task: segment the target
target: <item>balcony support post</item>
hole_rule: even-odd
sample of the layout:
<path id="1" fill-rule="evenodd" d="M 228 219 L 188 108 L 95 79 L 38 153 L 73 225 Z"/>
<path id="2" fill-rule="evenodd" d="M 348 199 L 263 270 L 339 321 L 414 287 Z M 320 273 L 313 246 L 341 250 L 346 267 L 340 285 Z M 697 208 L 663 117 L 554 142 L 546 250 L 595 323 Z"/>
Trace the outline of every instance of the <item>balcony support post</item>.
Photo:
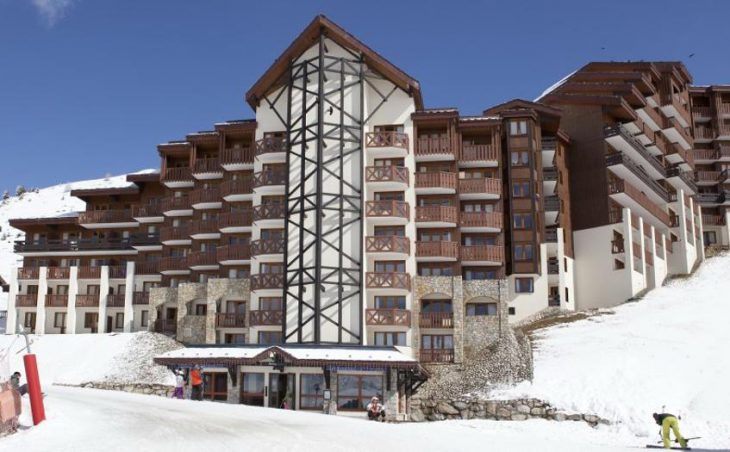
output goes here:
<path id="1" fill-rule="evenodd" d="M 97 333 L 101 334 L 105 333 L 106 329 L 107 300 L 109 292 L 109 265 L 102 265 L 100 273 L 100 291 L 99 296 L 98 319 Z"/>
<path id="2" fill-rule="evenodd" d="M 134 312 L 133 299 L 134 295 L 135 265 L 135 261 L 128 261 L 126 265 L 126 272 L 124 306 L 124 332 L 129 333 L 133 331 L 134 319 Z"/>
<path id="3" fill-rule="evenodd" d="M 9 285 L 10 283 L 9 290 L 6 326 L 6 332 L 10 334 L 15 334 L 19 333 L 18 328 L 19 321 L 17 313 L 16 302 L 16 298 L 18 294 L 18 270 L 15 266 L 11 266 L 11 271 Z"/>
<path id="4" fill-rule="evenodd" d="M 66 332 L 72 334 L 77 334 L 77 322 L 76 299 L 78 292 L 78 266 L 73 266 L 69 268 L 69 283 L 66 326 Z"/>
<path id="5" fill-rule="evenodd" d="M 641 272 L 643 276 L 643 286 L 644 288 L 648 287 L 649 283 L 649 279 L 647 273 L 647 267 L 645 247 L 645 241 L 646 237 L 644 233 L 644 221 L 642 217 L 639 217 L 639 226 L 638 224 L 640 252 Z"/>
<path id="6" fill-rule="evenodd" d="M 634 258 L 633 235 L 631 209 L 624 206 L 622 215 L 624 228 L 624 241 L 625 265 L 623 271 L 627 272 L 628 286 L 628 293 L 633 294 L 634 283 L 633 285 L 634 273 Z"/>
<path id="7" fill-rule="evenodd" d="M 687 223 L 692 220 L 687 218 L 686 210 L 686 206 L 684 205 L 685 193 L 683 189 L 677 189 L 677 208 L 679 215 L 679 232 L 681 247 L 681 258 L 679 260 L 681 267 L 674 270 L 680 274 L 687 274 L 691 271 L 691 267 L 688 261 L 689 249 L 691 238 L 687 233 Z"/>
<path id="8" fill-rule="evenodd" d="M 36 318 L 35 333 L 41 335 L 45 333 L 46 316 L 45 299 L 48 292 L 47 271 L 47 266 L 42 266 L 39 270 L 38 289 L 36 311 Z"/>

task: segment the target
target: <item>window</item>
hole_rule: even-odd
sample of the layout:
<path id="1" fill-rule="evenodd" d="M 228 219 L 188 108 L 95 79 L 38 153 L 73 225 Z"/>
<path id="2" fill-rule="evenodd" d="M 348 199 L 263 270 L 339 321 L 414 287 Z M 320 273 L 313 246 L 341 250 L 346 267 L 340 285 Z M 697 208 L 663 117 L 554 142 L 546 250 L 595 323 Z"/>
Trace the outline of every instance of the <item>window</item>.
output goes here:
<path id="1" fill-rule="evenodd" d="M 224 337 L 224 343 L 227 344 L 245 344 L 245 335 L 243 334 L 225 334 Z"/>
<path id="2" fill-rule="evenodd" d="M 515 244 L 514 249 L 514 259 L 518 261 L 533 260 L 533 248 L 532 244 Z"/>
<path id="3" fill-rule="evenodd" d="M 512 151 L 511 154 L 511 166 L 525 166 L 529 165 L 529 151 Z"/>
<path id="4" fill-rule="evenodd" d="M 195 305 L 195 315 L 200 316 L 205 316 L 207 312 L 207 305 L 203 304 L 199 304 Z"/>
<path id="5" fill-rule="evenodd" d="M 445 265 L 435 265 L 437 264 L 425 265 L 421 264 L 418 268 L 418 276 L 453 276 L 453 267 L 447 264 Z"/>
<path id="6" fill-rule="evenodd" d="M 404 201 L 404 192 L 380 192 L 375 194 L 375 201 L 387 201 L 389 200 L 394 201 Z"/>
<path id="7" fill-rule="evenodd" d="M 376 309 L 406 309 L 406 296 L 375 296 L 374 304 Z"/>
<path id="8" fill-rule="evenodd" d="M 99 295 L 100 293 L 100 286 L 98 285 L 88 285 L 87 287 L 86 294 L 91 295 Z"/>
<path id="9" fill-rule="evenodd" d="M 469 202 L 471 203 L 466 203 L 462 204 L 462 212 L 468 212 L 466 213 L 477 212 L 495 212 L 495 205 L 487 203 Z"/>
<path id="10" fill-rule="evenodd" d="M 404 158 L 393 158 L 391 159 L 374 159 L 374 166 L 379 167 L 388 167 L 393 166 L 400 167 L 404 167 Z"/>
<path id="11" fill-rule="evenodd" d="M 148 320 L 149 314 L 150 313 L 146 310 L 142 310 L 144 311 L 141 311 L 141 327 L 147 327 L 149 319 Z"/>
<path id="12" fill-rule="evenodd" d="M 405 261 L 375 261 L 375 272 L 384 273 L 401 272 L 401 273 L 405 272 Z"/>
<path id="13" fill-rule="evenodd" d="M 513 227 L 516 229 L 533 229 L 533 218 L 531 213 L 515 213 L 513 217 Z"/>
<path id="14" fill-rule="evenodd" d="M 372 397 L 375 396 L 382 398 L 383 388 L 383 377 L 379 375 L 344 375 L 340 374 L 337 381 L 338 383 L 337 395 L 338 409 L 345 410 L 364 410 Z"/>
<path id="15" fill-rule="evenodd" d="M 451 232 L 447 231 L 421 231 L 419 234 L 419 241 L 427 242 L 430 241 L 451 241 Z"/>
<path id="16" fill-rule="evenodd" d="M 116 313 L 115 318 L 115 328 L 123 328 L 124 326 L 124 313 L 123 313 L 119 312 L 121 313 Z"/>
<path id="17" fill-rule="evenodd" d="M 282 331 L 260 331 L 258 334 L 258 343 L 264 345 L 274 345 L 282 343 Z"/>
<path id="18" fill-rule="evenodd" d="M 401 237 L 405 236 L 405 228 L 402 226 L 374 226 L 374 236 L 397 236 Z"/>
<path id="19" fill-rule="evenodd" d="M 497 243 L 497 237 L 493 236 L 473 235 L 462 235 L 462 244 L 465 246 L 473 246 L 496 245 Z"/>
<path id="20" fill-rule="evenodd" d="M 568 301 L 569 303 L 569 290 L 567 286 L 566 288 L 565 286 L 564 291 L 565 296 L 564 296 L 566 304 Z"/>
<path id="21" fill-rule="evenodd" d="M 206 400 L 211 400 L 226 401 L 228 396 L 227 389 L 227 373 L 223 372 L 203 372 L 203 398 Z"/>
<path id="22" fill-rule="evenodd" d="M 248 278 L 250 275 L 250 270 L 249 266 L 244 268 L 233 269 L 229 269 L 229 278 L 232 279 L 241 279 Z"/>
<path id="23" fill-rule="evenodd" d="M 531 293 L 534 291 L 533 282 L 533 278 L 515 278 L 515 293 Z"/>
<path id="24" fill-rule="evenodd" d="M 283 229 L 262 229 L 260 232 L 260 238 L 263 240 L 283 240 L 285 235 Z"/>
<path id="25" fill-rule="evenodd" d="M 421 346 L 420 355 L 422 361 L 431 362 L 449 362 L 453 361 L 453 335 L 421 335 Z"/>
<path id="26" fill-rule="evenodd" d="M 60 312 L 58 312 L 54 314 L 54 327 L 57 328 L 65 328 L 66 324 L 66 313 Z"/>
<path id="27" fill-rule="evenodd" d="M 444 300 L 421 300 L 421 313 L 432 313 L 436 312 L 443 313 L 452 313 L 452 301 L 448 299 Z"/>
<path id="28" fill-rule="evenodd" d="M 527 135 L 527 121 L 523 120 L 517 121 L 510 121 L 510 135 Z"/>
<path id="29" fill-rule="evenodd" d="M 98 326 L 98 314 L 96 313 L 85 313 L 84 320 L 84 328 L 95 330 Z"/>
<path id="30" fill-rule="evenodd" d="M 716 232 L 714 231 L 704 231 L 703 234 L 703 240 L 705 245 L 711 245 L 717 243 Z"/>
<path id="31" fill-rule="evenodd" d="M 515 181 L 512 185 L 512 191 L 513 197 L 530 197 L 530 181 Z"/>
<path id="32" fill-rule="evenodd" d="M 374 337 L 376 346 L 406 346 L 406 332 L 376 332 Z"/>
<path id="33" fill-rule="evenodd" d="M 283 301 L 282 297 L 260 297 L 259 300 L 259 309 L 267 311 L 281 311 L 282 309 Z"/>
<path id="34" fill-rule="evenodd" d="M 498 312 L 496 303 L 468 303 L 466 306 L 466 316 L 496 316 Z"/>
<path id="35" fill-rule="evenodd" d="M 508 310 L 508 315 L 516 315 L 516 308 L 514 307 L 509 307 Z"/>
<path id="36" fill-rule="evenodd" d="M 242 378 L 240 402 L 244 404 L 258 406 L 263 406 L 264 404 L 265 379 L 263 373 L 243 373 Z"/>
<path id="37" fill-rule="evenodd" d="M 37 294 L 38 292 L 38 285 L 28 285 L 27 288 L 26 293 L 29 294 Z"/>
<path id="38" fill-rule="evenodd" d="M 496 270 L 492 270 L 475 267 L 476 268 L 465 268 L 463 274 L 465 280 L 491 280 L 497 278 L 497 274 Z"/>
<path id="39" fill-rule="evenodd" d="M 279 263 L 262 263 L 260 266 L 260 274 L 283 274 L 283 264 Z"/>
<path id="40" fill-rule="evenodd" d="M 36 313 L 34 312 L 26 312 L 24 317 L 24 321 L 23 324 L 24 328 L 29 329 L 32 331 L 36 330 L 35 329 L 36 317 Z"/>
<path id="41" fill-rule="evenodd" d="M 325 387 L 324 376 L 321 374 L 301 374 L 300 379 L 300 401 L 299 408 L 305 410 L 323 410 L 323 394 Z"/>

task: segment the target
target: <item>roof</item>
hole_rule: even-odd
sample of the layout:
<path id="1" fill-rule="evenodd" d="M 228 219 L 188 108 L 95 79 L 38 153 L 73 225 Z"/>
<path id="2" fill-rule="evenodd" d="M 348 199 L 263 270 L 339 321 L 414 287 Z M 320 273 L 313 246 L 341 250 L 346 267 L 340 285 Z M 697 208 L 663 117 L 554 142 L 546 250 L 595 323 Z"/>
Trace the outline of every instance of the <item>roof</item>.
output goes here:
<path id="1" fill-rule="evenodd" d="M 78 212 L 70 212 L 65 214 L 53 217 L 29 218 L 17 218 L 9 220 L 9 225 L 16 228 L 20 229 L 24 226 L 51 225 L 68 224 L 77 224 Z"/>
<path id="2" fill-rule="evenodd" d="M 507 110 L 518 110 L 522 109 L 531 110 L 543 115 L 555 116 L 560 117 L 562 112 L 557 108 L 537 102 L 520 99 L 514 99 L 497 105 L 484 110 L 483 115 L 498 115 Z"/>
<path id="3" fill-rule="evenodd" d="M 321 33 L 325 33 L 328 38 L 342 46 L 361 53 L 368 67 L 384 76 L 396 85 L 413 96 L 416 104 L 416 109 L 423 109 L 423 103 L 419 82 L 394 65 L 342 28 L 323 15 L 318 15 L 275 61 L 248 91 L 245 97 L 250 106 L 255 110 L 260 99 L 264 97 L 271 89 L 279 85 L 282 78 L 286 73 L 290 61 L 297 58 L 310 48 Z"/>
<path id="4" fill-rule="evenodd" d="M 139 194 L 139 187 L 133 184 L 126 187 L 93 188 L 91 189 L 79 189 L 71 190 L 70 195 L 81 198 L 88 198 L 96 196 L 108 196 L 131 195 Z M 129 176 L 127 176 L 127 180 L 129 181 Z M 158 179 L 160 175 L 156 175 Z"/>

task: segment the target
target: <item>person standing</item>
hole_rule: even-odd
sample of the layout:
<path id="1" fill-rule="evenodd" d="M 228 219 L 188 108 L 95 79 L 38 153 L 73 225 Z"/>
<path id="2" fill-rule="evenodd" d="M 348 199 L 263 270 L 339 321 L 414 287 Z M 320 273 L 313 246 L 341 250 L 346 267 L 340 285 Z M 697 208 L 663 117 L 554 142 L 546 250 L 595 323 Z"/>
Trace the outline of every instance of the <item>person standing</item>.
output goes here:
<path id="1" fill-rule="evenodd" d="M 687 441 L 682 436 L 679 429 L 679 421 L 675 415 L 667 413 L 653 413 L 653 417 L 656 423 L 662 427 L 661 436 L 662 436 L 663 446 L 666 449 L 670 449 L 671 445 L 670 436 L 670 429 L 673 431 L 676 439 L 679 443 L 681 448 L 687 448 Z"/>
<path id="2" fill-rule="evenodd" d="M 373 420 L 385 421 L 385 417 L 386 415 L 384 407 L 376 396 L 372 396 L 370 403 L 366 407 L 367 411 L 368 419 Z"/>
<path id="3" fill-rule="evenodd" d="M 21 397 L 27 393 L 27 384 L 20 385 L 20 381 L 21 373 L 16 371 L 12 375 L 10 379 L 11 388 L 17 392 Z"/>
<path id="4" fill-rule="evenodd" d="M 191 395 L 191 399 L 201 401 L 203 400 L 203 379 L 201 374 L 199 365 L 195 365 L 190 374 L 191 383 L 192 389 Z"/>
<path id="5" fill-rule="evenodd" d="M 184 382 L 183 371 L 181 370 L 176 370 L 175 376 L 176 382 L 174 392 L 172 398 L 183 399 Z"/>

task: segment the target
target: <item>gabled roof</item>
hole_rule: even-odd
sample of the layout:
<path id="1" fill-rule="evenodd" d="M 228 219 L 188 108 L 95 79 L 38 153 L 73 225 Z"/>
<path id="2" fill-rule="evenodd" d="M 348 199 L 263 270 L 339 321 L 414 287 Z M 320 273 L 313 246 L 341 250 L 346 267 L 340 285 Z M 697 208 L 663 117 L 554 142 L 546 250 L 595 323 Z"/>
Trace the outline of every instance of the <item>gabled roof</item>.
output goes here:
<path id="1" fill-rule="evenodd" d="M 260 99 L 273 88 L 277 86 L 287 70 L 290 61 L 300 56 L 314 44 L 321 33 L 325 33 L 328 38 L 342 46 L 362 53 L 366 64 L 371 68 L 414 97 L 417 110 L 423 109 L 423 103 L 419 82 L 388 61 L 376 52 L 323 15 L 318 15 L 275 61 L 271 66 L 246 93 L 246 100 L 255 111 Z"/>
<path id="2" fill-rule="evenodd" d="M 497 105 L 484 110 L 483 115 L 496 115 L 508 110 L 520 110 L 518 109 L 532 110 L 542 115 L 555 116 L 560 117 L 561 113 L 559 109 L 542 103 L 529 101 L 521 99 L 514 99 Z"/>

